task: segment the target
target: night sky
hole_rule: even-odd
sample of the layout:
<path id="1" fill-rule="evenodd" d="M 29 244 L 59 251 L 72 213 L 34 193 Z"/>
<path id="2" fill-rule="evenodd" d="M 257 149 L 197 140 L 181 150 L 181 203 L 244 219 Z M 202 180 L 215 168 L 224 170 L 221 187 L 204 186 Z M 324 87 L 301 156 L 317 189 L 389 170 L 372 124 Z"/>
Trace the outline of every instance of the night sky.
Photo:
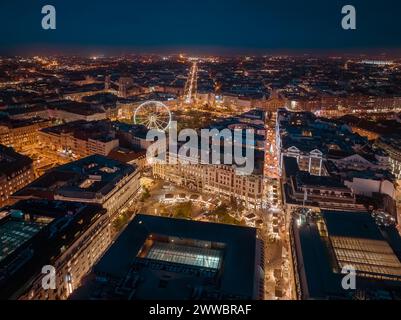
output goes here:
<path id="1" fill-rule="evenodd" d="M 306 51 L 349 51 L 388 50 L 401 49 L 401 0 L 395 0 L 266 0 L 115 0 L 0 0 L 0 52 L 26 52 L 38 50 L 84 50 L 97 52 L 133 50 L 142 52 L 165 51 L 202 51 L 206 52 L 231 51 L 235 52 Z M 46 4 L 55 5 L 57 12 L 57 30 L 49 31 L 41 29 L 41 7 Z M 357 14 L 357 30 L 344 31 L 341 27 L 341 7 L 347 4 L 355 5 Z"/>

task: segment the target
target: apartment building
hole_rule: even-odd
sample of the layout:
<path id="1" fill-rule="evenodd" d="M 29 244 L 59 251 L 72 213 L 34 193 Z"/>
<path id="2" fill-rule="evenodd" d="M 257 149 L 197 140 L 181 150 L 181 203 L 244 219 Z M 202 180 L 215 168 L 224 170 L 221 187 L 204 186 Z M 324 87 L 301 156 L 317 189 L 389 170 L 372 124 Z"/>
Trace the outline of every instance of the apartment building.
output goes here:
<path id="1" fill-rule="evenodd" d="M 98 204 L 103 206 L 111 219 L 118 215 L 119 211 L 138 195 L 140 188 L 140 173 L 136 166 L 131 165 L 99 155 L 94 155 L 60 166 L 45 174 L 12 196 L 16 199 L 45 198 L 46 199 Z"/>
<path id="2" fill-rule="evenodd" d="M 0 288 L 1 299 L 44 300 L 55 300 L 68 298 L 75 289 L 81 285 L 81 280 L 90 270 L 110 244 L 111 240 L 110 226 L 106 210 L 98 205 L 56 201 L 40 200 L 25 200 L 17 203 L 12 207 L 6 210 L 5 215 L 0 221 L 1 240 L 2 248 L 7 248 L 0 253 Z M 43 281 L 44 277 L 50 275 L 55 277 L 51 280 Z M 42 286 L 45 282 L 50 286 Z"/>
<path id="3" fill-rule="evenodd" d="M 0 120 L 0 144 L 11 147 L 18 151 L 23 151 L 28 150 L 33 147 L 37 146 L 39 139 L 39 133 L 40 129 L 50 126 L 50 121 L 37 118 L 33 118 L 28 120 L 13 120 L 15 119 Z"/>
<path id="4" fill-rule="evenodd" d="M 35 177 L 31 159 L 14 151 L 13 149 L 2 145 L 0 145 L 0 207 L 13 203 L 12 194 L 25 186 L 34 180 Z"/>
<path id="5" fill-rule="evenodd" d="M 46 146 L 55 153 L 63 153 L 71 155 L 74 158 L 80 158 L 95 154 L 107 156 L 111 151 L 119 146 L 119 141 L 112 129 L 111 121 L 95 121 L 89 122 L 80 120 L 61 125 L 44 129 L 39 132 L 39 143 Z"/>

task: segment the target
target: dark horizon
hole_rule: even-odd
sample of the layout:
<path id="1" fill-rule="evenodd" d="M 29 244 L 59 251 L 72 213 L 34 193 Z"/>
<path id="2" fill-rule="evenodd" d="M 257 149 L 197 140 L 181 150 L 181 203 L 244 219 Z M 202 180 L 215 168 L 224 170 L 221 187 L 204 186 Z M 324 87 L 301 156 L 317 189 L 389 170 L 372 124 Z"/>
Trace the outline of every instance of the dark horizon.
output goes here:
<path id="1" fill-rule="evenodd" d="M 42 56 L 78 56 L 82 57 L 101 56 L 107 57 L 137 55 L 166 55 L 170 56 L 182 54 L 186 56 L 196 56 L 200 57 L 215 56 L 225 57 L 246 56 L 248 55 L 257 57 L 266 56 L 291 56 L 298 57 L 305 56 L 326 58 L 327 57 L 358 58 L 364 57 L 371 58 L 401 59 L 401 48 L 365 48 L 367 49 L 358 48 L 345 50 L 329 49 L 269 49 L 234 48 L 220 47 L 164 47 L 146 48 L 102 47 L 56 47 L 32 46 L 30 47 L 22 47 L 12 50 L 0 51 L 0 56 L 19 56 L 23 57 Z"/>

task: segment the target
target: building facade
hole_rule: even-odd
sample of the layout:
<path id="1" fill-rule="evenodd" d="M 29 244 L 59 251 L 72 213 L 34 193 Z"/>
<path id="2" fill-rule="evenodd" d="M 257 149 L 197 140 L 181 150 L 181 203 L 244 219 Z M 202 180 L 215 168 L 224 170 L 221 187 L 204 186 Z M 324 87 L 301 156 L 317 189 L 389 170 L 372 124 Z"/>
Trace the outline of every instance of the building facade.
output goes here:
<path id="1" fill-rule="evenodd" d="M 0 123 L 0 144 L 11 147 L 18 151 L 24 151 L 34 147 L 38 145 L 39 139 L 39 133 L 40 129 L 47 127 L 51 124 L 49 121 L 38 119 L 32 119 L 30 120 L 10 120 L 6 123 Z"/>
<path id="2" fill-rule="evenodd" d="M 44 129 L 39 132 L 39 140 L 40 144 L 47 147 L 54 153 L 62 153 L 70 155 L 74 158 L 80 158 L 96 154 L 107 156 L 111 151 L 119 146 L 119 141 L 112 130 L 111 123 L 107 121 L 96 121 L 92 122 L 82 121 L 76 121 L 62 125 Z"/>
<path id="3" fill-rule="evenodd" d="M 12 244 L 12 250 L 1 257 L 0 262 L 1 283 L 2 287 L 1 294 L 2 298 L 28 300 L 52 300 L 67 299 L 75 289 L 81 285 L 81 280 L 90 270 L 110 244 L 111 240 L 111 229 L 106 212 L 101 206 L 78 203 L 53 201 L 31 200 L 19 202 L 11 208 L 7 216 L 0 220 L 0 229 L 8 238 L 13 237 L 13 241 L 5 244 L 9 248 Z M 44 277 L 49 275 L 49 271 L 43 272 L 44 267 L 49 268 L 54 276 L 52 280 L 44 281 Z M 45 282 L 50 286 L 42 286 Z"/>
<path id="4" fill-rule="evenodd" d="M 16 152 L 11 148 L 0 145 L 0 207 L 13 203 L 12 194 L 24 187 L 35 179 L 32 160 L 30 158 Z"/>
<path id="5" fill-rule="evenodd" d="M 164 180 L 169 181 L 177 185 L 187 187 L 193 190 L 214 194 L 218 193 L 223 196 L 239 200 L 245 203 L 246 206 L 254 206 L 259 207 L 262 205 L 263 193 L 263 176 L 259 175 L 238 175 L 232 166 L 224 165 L 188 164 L 183 164 L 179 163 L 175 165 L 171 164 L 155 163 L 152 165 L 153 175 Z"/>

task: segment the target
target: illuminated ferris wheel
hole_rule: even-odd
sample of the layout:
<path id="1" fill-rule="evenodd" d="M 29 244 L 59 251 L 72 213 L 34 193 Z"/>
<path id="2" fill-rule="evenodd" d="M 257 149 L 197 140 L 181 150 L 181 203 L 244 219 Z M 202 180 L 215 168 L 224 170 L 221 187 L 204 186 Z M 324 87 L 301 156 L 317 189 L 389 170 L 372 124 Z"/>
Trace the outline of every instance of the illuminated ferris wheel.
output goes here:
<path id="1" fill-rule="evenodd" d="M 149 101 L 142 104 L 136 108 L 134 115 L 134 123 L 146 126 L 149 129 L 153 129 L 157 130 L 164 131 L 170 126 L 171 120 L 171 113 L 167 106 L 160 102 L 156 101 Z"/>

